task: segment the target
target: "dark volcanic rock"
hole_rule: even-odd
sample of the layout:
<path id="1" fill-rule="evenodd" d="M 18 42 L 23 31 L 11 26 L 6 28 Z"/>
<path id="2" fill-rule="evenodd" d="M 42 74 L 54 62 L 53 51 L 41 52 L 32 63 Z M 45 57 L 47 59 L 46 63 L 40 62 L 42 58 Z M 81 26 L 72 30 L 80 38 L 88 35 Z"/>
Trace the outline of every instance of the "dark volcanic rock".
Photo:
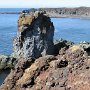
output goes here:
<path id="1" fill-rule="evenodd" d="M 57 55 L 59 54 L 59 50 L 64 49 L 62 48 L 67 49 L 74 44 L 73 42 L 61 39 L 62 40 L 58 40 L 54 41 L 54 54 Z M 61 50 L 60 53 L 62 53 Z"/>
<path id="2" fill-rule="evenodd" d="M 26 15 L 24 14 L 19 17 L 18 24 L 18 32 L 17 36 L 14 40 L 14 45 L 13 43 L 14 49 L 14 53 L 15 53 L 17 57 L 22 57 L 26 58 L 33 57 L 37 58 L 41 56 L 48 55 L 46 54 L 50 55 L 53 54 L 53 47 L 54 49 L 53 40 L 54 32 L 54 28 L 53 24 L 48 16 L 45 12 L 38 12 L 38 11 L 34 13 L 29 14 L 31 15 Z"/>

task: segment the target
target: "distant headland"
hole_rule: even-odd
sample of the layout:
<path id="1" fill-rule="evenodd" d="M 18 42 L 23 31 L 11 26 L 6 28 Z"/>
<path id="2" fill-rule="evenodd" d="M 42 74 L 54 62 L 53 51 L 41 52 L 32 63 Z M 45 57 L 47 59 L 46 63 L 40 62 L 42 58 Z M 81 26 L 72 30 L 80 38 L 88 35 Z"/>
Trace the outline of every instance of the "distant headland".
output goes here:
<path id="1" fill-rule="evenodd" d="M 0 14 L 15 14 L 28 13 L 34 12 L 38 10 L 39 11 L 46 11 L 50 17 L 56 18 L 63 17 L 63 18 L 66 17 L 78 18 L 76 17 L 81 18 L 90 18 L 90 7 L 83 7 L 69 8 L 64 7 L 62 8 L 41 8 L 37 9 L 33 8 L 32 9 L 28 9 L 18 12 L 12 12 L 14 11 L 10 12 L 0 12 Z"/>

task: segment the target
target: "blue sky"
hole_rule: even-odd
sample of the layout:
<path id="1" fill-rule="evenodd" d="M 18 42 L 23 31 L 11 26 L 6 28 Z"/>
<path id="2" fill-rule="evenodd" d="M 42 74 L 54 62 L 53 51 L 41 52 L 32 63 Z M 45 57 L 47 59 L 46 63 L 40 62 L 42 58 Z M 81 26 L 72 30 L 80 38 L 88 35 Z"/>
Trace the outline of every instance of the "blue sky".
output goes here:
<path id="1" fill-rule="evenodd" d="M 85 6 L 90 7 L 90 0 L 0 0 L 0 7 L 5 8 L 21 8 L 19 7 L 23 8 L 21 7 L 26 8 L 34 8 L 47 7 L 74 7 Z"/>

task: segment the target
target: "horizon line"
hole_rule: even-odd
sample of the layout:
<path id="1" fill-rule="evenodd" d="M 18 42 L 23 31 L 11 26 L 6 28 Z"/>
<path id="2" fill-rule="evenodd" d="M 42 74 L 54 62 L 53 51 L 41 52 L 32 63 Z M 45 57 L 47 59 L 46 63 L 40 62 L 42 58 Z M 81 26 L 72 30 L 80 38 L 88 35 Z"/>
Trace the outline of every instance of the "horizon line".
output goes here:
<path id="1" fill-rule="evenodd" d="M 76 8 L 85 7 L 89 8 L 90 6 L 74 6 L 76 7 L 68 6 L 70 7 L 66 6 L 62 6 L 64 7 L 0 7 L 1 8 Z"/>

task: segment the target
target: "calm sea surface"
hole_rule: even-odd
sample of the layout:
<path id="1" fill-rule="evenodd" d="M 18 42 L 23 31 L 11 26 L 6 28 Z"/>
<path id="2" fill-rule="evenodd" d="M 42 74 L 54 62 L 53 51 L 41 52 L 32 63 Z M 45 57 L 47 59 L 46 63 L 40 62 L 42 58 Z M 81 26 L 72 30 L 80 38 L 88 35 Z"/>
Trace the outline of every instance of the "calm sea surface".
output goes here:
<path id="1" fill-rule="evenodd" d="M 64 38 L 62 39 L 70 40 L 76 43 L 77 43 L 81 41 L 90 41 L 90 20 L 88 19 L 82 19 L 66 18 L 53 18 L 51 19 L 54 24 L 55 28 L 55 33 L 54 38 L 57 39 Z M 0 53 L 9 55 L 10 54 L 12 53 L 12 42 L 13 38 L 16 34 L 17 30 L 17 24 L 18 16 L 20 15 L 12 14 L 0 14 Z M 14 10 L 15 11 L 20 11 L 24 9 L 21 9 L 0 9 L 0 11 L 4 12 L 4 10 L 6 11 L 10 11 L 9 12 Z"/>
<path id="2" fill-rule="evenodd" d="M 76 43 L 79 43 L 81 41 L 89 41 L 90 43 L 90 19 L 86 19 L 72 18 L 53 18 L 52 20 L 54 24 L 55 28 L 55 39 L 60 39 L 61 38 L 72 41 Z"/>
<path id="3" fill-rule="evenodd" d="M 12 50 L 12 44 L 13 38 L 16 34 L 17 28 L 17 23 L 18 15 L 4 14 L 0 14 L 0 55 L 1 53 L 4 54 L 11 54 Z"/>

